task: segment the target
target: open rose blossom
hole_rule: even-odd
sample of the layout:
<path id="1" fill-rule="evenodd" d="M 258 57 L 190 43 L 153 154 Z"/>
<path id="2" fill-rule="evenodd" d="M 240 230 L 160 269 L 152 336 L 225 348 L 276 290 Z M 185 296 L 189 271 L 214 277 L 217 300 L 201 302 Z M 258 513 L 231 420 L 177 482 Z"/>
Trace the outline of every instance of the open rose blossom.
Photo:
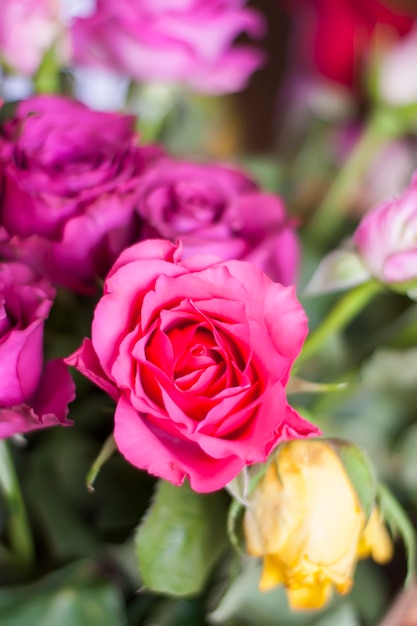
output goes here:
<path id="1" fill-rule="evenodd" d="M 1 366 L 0 389 L 0 438 L 6 438 L 12 435 L 58 424 L 67 425 L 72 424 L 66 418 L 68 411 L 68 403 L 74 399 L 75 393 L 74 384 L 62 360 L 49 361 L 44 367 L 43 345 L 44 325 L 52 305 L 55 292 L 47 281 L 37 279 L 31 268 L 19 263 L 0 263 L 0 362 Z"/>
<path id="2" fill-rule="evenodd" d="M 124 250 L 105 280 L 104 293 L 96 308 L 91 336 L 67 361 L 112 396 L 117 403 L 114 435 L 117 447 L 130 463 L 175 484 L 181 484 L 187 476 L 195 491 L 208 492 L 221 488 L 234 478 L 245 465 L 265 461 L 269 452 L 280 440 L 317 435 L 316 427 L 302 419 L 287 403 L 285 389 L 290 369 L 302 346 L 307 330 L 306 317 L 294 294 L 294 288 L 274 283 L 252 264 L 240 261 L 223 261 L 216 257 L 199 255 L 181 261 L 181 246 L 162 240 L 148 240 Z"/>
<path id="3" fill-rule="evenodd" d="M 180 238 L 183 245 L 183 258 L 202 252 L 215 254 L 225 259 L 239 259 L 253 262 L 271 278 L 285 285 L 295 283 L 297 274 L 299 251 L 298 240 L 293 226 L 286 213 L 284 205 L 278 197 L 260 192 L 256 186 L 244 173 L 226 166 L 194 163 L 166 158 L 158 160 L 147 169 L 139 182 L 138 211 L 144 221 L 143 238 L 153 237 L 170 239 L 174 243 Z"/>
<path id="4" fill-rule="evenodd" d="M 407 287 L 410 281 L 417 285 L 417 175 L 414 175 L 411 184 L 399 197 L 380 205 L 366 215 L 359 225 L 354 234 L 353 241 L 362 263 L 370 275 L 385 283 L 392 284 L 402 284 Z"/>
<path id="5" fill-rule="evenodd" d="M 73 50 L 75 62 L 84 65 L 96 66 L 144 81 L 178 82 L 187 84 L 198 91 L 214 93 L 233 92 L 242 88 L 251 74 L 263 62 L 263 54 L 250 46 L 233 44 L 235 38 L 243 32 L 258 38 L 264 33 L 264 23 L 260 15 L 251 9 L 244 8 L 245 0 L 165 0 L 161 2 L 149 0 L 97 0 L 95 12 L 88 16 L 74 20 L 72 27 Z"/>
<path id="6" fill-rule="evenodd" d="M 311 71 L 328 80 L 350 88 L 358 86 L 358 79 L 371 50 L 373 39 L 376 36 L 390 42 L 407 34 L 413 25 L 413 18 L 394 2 L 378 0 L 285 0 L 285 4 L 294 15 L 294 54 L 298 55 L 300 62 Z"/>
<path id="7" fill-rule="evenodd" d="M 6 123 L 0 136 L 0 170 L 3 186 L 0 202 L 0 221 L 10 238 L 8 250 L 3 249 L 3 254 L 11 256 L 15 253 L 35 266 L 41 272 L 49 275 L 54 282 L 79 290 L 91 288 L 97 276 L 104 276 L 122 249 L 134 241 L 137 218 L 135 211 L 137 180 L 145 166 L 155 153 L 154 148 L 139 148 L 134 130 L 135 120 L 133 116 L 93 111 L 82 104 L 60 96 L 36 96 L 19 104 L 13 118 Z"/>

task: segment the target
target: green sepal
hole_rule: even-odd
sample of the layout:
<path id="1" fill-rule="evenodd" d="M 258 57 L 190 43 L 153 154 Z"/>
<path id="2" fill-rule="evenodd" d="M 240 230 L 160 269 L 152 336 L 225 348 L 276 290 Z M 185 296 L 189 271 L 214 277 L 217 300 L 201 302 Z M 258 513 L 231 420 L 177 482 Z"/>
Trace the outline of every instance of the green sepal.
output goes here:
<path id="1" fill-rule="evenodd" d="M 405 547 L 407 555 L 407 575 L 405 581 L 406 586 L 412 583 L 415 579 L 417 571 L 417 541 L 416 532 L 413 525 L 401 505 L 388 488 L 384 485 L 380 483 L 377 489 L 378 503 L 380 511 L 390 530 L 393 535 L 400 535 Z"/>
<path id="2" fill-rule="evenodd" d="M 342 463 L 354 488 L 367 521 L 373 509 L 375 502 L 377 487 L 377 483 L 375 473 L 372 465 L 364 451 L 360 448 L 350 442 L 340 439 L 333 439 L 325 439 L 334 449 Z"/>
<path id="3" fill-rule="evenodd" d="M 303 393 L 330 393 L 334 392 L 345 391 L 349 386 L 349 382 L 335 383 L 317 383 L 300 378 L 295 376 L 291 376 L 286 389 L 287 395 Z"/>
<path id="4" fill-rule="evenodd" d="M 245 553 L 245 547 L 242 529 L 243 514 L 249 504 L 248 497 L 259 481 L 265 474 L 269 464 L 273 459 L 275 455 L 271 455 L 265 463 L 259 464 L 244 468 L 238 476 L 225 487 L 233 497 L 232 503 L 229 508 L 227 520 L 227 530 L 230 541 L 235 548 L 240 553 Z"/>
<path id="5" fill-rule="evenodd" d="M 86 480 L 87 489 L 91 492 L 95 491 L 94 490 L 94 484 L 97 477 L 101 469 L 104 464 L 112 455 L 116 449 L 116 446 L 113 435 L 112 433 L 106 440 L 103 445 L 98 455 L 94 461 L 87 475 Z"/>

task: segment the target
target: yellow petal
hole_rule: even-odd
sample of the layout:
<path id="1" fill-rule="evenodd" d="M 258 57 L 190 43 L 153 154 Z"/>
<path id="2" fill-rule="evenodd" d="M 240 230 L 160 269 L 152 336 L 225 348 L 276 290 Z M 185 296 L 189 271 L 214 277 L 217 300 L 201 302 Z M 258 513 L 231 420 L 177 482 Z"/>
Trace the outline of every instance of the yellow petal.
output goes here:
<path id="1" fill-rule="evenodd" d="M 357 552 L 358 558 L 366 558 L 370 556 L 378 563 L 386 563 L 393 557 L 393 546 L 391 538 L 381 518 L 379 510 L 376 506 L 372 512 L 367 524 L 360 538 Z"/>
<path id="2" fill-rule="evenodd" d="M 259 583 L 259 587 L 260 591 L 267 591 L 272 588 L 278 584 L 286 582 L 285 581 L 279 559 L 273 556 L 265 556 L 263 563 L 263 568 L 261 578 Z"/>
<path id="3" fill-rule="evenodd" d="M 326 605 L 330 598 L 332 593 L 331 583 L 327 581 L 321 584 L 314 586 L 308 586 L 297 589 L 287 589 L 287 596 L 291 608 L 295 610 L 304 610 L 319 609 Z"/>

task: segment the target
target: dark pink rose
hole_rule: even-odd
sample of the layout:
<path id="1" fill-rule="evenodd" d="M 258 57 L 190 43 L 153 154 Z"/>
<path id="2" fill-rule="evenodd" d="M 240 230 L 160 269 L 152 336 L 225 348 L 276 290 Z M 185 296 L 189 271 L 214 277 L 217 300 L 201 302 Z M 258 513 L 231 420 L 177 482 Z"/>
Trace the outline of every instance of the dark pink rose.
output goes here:
<path id="1" fill-rule="evenodd" d="M 44 366 L 43 347 L 44 325 L 52 305 L 55 292 L 47 280 L 38 280 L 31 268 L 19 263 L 0 263 L 0 438 L 5 438 L 15 434 L 58 424 L 67 425 L 71 423 L 66 418 L 68 411 L 68 403 L 74 399 L 75 393 L 74 385 L 65 365 L 62 360 L 51 361 Z"/>
<path id="2" fill-rule="evenodd" d="M 19 252 L 20 257 L 35 264 L 38 270 L 49 275 L 54 282 L 80 290 L 93 285 L 96 277 L 104 275 L 122 249 L 134 241 L 137 218 L 135 214 L 137 180 L 145 166 L 155 153 L 155 148 L 139 148 L 134 130 L 135 118 L 131 116 L 92 111 L 82 104 L 59 96 L 37 96 L 20 103 L 13 119 L 5 124 L 0 142 L 0 158 L 3 177 L 3 192 L 0 200 L 1 222 L 11 239 L 10 248 Z"/>
<path id="3" fill-rule="evenodd" d="M 285 389 L 291 367 L 301 348 L 307 331 L 306 315 L 294 294 L 294 288 L 274 283 L 253 264 L 240 261 L 223 261 L 216 257 L 199 255 L 181 261 L 181 246 L 162 240 L 148 240 L 124 250 L 105 280 L 104 293 L 96 308 L 91 337 L 67 361 L 112 396 L 117 401 L 114 437 L 119 450 L 134 465 L 178 485 L 188 478 L 194 491 L 207 492 L 221 488 L 234 478 L 245 465 L 265 461 L 269 452 L 280 440 L 319 434 L 316 427 L 302 419 L 287 403 Z"/>
<path id="4" fill-rule="evenodd" d="M 295 282 L 298 267 L 299 247 L 295 230 L 287 215 L 282 200 L 272 195 L 260 192 L 254 183 L 243 172 L 220 165 L 207 165 L 178 161 L 166 158 L 151 165 L 144 174 L 139 184 L 138 211 L 144 221 L 143 238 L 153 237 L 168 239 L 175 243 L 180 238 L 183 245 L 183 258 L 202 252 L 215 254 L 225 259 L 239 259 L 253 262 L 275 280 L 287 285 Z"/>
<path id="5" fill-rule="evenodd" d="M 244 7 L 246 0 L 170 0 L 162 2 L 151 0 L 97 0 L 95 12 L 87 17 L 75 19 L 72 26 L 72 37 L 75 62 L 105 68 L 144 81 L 182 82 L 199 91 L 214 93 L 232 92 L 242 89 L 251 73 L 263 62 L 263 54 L 258 50 L 245 45 L 237 45 L 232 42 L 244 31 L 255 38 L 264 34 L 264 21 L 258 13 Z"/>

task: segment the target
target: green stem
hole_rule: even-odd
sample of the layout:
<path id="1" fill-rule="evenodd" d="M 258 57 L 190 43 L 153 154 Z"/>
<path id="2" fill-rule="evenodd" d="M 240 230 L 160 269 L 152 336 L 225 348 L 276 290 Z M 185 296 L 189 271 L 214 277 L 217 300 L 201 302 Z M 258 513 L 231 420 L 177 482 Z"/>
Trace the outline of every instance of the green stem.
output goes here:
<path id="1" fill-rule="evenodd" d="M 357 191 L 357 187 L 377 152 L 387 141 L 401 134 L 403 128 L 390 111 L 381 109 L 375 111 L 371 116 L 368 124 L 339 174 L 330 187 L 325 197 L 308 226 L 308 235 L 311 241 L 322 245 L 333 239 L 343 222 L 344 218 Z"/>
<path id="2" fill-rule="evenodd" d="M 344 329 L 354 317 L 358 315 L 381 289 L 381 285 L 374 281 L 370 281 L 351 290 L 340 299 L 324 320 L 321 325 L 310 334 L 305 343 L 301 354 L 296 363 L 297 368 L 302 363 L 312 357 L 315 353 L 319 351 L 329 336 Z"/>
<path id="3" fill-rule="evenodd" d="M 380 483 L 378 486 L 378 497 L 380 508 L 389 525 L 394 529 L 397 529 L 403 540 L 407 553 L 407 575 L 405 581 L 407 587 L 414 579 L 416 574 L 417 558 L 416 532 L 407 514 L 401 505 L 386 486 Z"/>
<path id="4" fill-rule="evenodd" d="M 33 541 L 27 517 L 26 511 L 12 457 L 8 446 L 8 442 L 4 440 L 0 440 L 0 488 L 5 498 L 8 508 L 9 513 L 8 524 L 8 530 L 11 549 L 18 563 L 22 566 L 29 568 L 33 565 L 35 553 Z"/>

